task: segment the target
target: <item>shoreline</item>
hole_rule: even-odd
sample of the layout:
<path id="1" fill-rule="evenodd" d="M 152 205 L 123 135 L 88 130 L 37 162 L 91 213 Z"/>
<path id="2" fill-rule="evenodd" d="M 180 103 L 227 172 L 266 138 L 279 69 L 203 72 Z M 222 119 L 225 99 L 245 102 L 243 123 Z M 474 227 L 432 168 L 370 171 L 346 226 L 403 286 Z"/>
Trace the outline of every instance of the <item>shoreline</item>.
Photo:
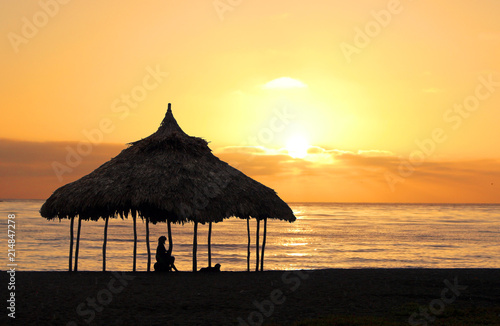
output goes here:
<path id="1" fill-rule="evenodd" d="M 248 274 L 275 273 L 296 272 L 300 271 L 312 273 L 317 272 L 349 271 L 498 271 L 500 278 L 500 267 L 471 267 L 449 268 L 412 267 L 370 267 L 362 268 L 355 267 L 351 268 L 332 268 L 310 269 L 271 270 L 265 270 L 262 272 L 257 272 L 253 270 L 249 271 L 228 271 L 222 270 L 217 273 L 209 273 L 208 275 L 229 274 L 239 274 L 237 273 Z M 116 272 L 118 273 L 137 274 L 145 274 L 171 275 L 175 274 L 194 275 L 206 275 L 208 273 L 198 272 L 186 271 L 184 270 L 176 272 L 175 271 L 164 273 L 152 271 L 148 272 L 143 270 L 134 272 L 126 270 L 116 270 L 98 271 L 80 270 L 76 272 L 75 271 L 59 270 L 50 271 L 40 270 L 16 270 L 16 273 L 30 274 L 31 273 L 36 274 L 40 273 L 55 274 L 97 274 L 101 273 L 104 274 Z M 0 269 L 0 273 L 4 273 L 10 271 L 7 269 Z"/>
<path id="2" fill-rule="evenodd" d="M 470 316 L 485 310 L 496 315 L 500 321 L 500 269 L 438 269 L 412 268 L 404 269 L 371 268 L 367 269 L 338 269 L 244 272 L 197 273 L 187 272 L 172 273 L 136 272 L 52 272 L 16 271 L 16 320 L 26 325 L 39 324 L 84 325 L 90 324 L 126 325 L 258 325 L 261 320 L 264 324 L 285 325 L 312 318 L 335 316 L 362 316 L 375 317 L 395 324 L 408 325 L 412 313 L 416 322 L 423 318 L 419 309 L 424 308 L 436 321 L 447 316 L 450 311 L 467 311 Z M 8 273 L 2 272 L 0 282 L 6 287 L 8 282 Z"/>

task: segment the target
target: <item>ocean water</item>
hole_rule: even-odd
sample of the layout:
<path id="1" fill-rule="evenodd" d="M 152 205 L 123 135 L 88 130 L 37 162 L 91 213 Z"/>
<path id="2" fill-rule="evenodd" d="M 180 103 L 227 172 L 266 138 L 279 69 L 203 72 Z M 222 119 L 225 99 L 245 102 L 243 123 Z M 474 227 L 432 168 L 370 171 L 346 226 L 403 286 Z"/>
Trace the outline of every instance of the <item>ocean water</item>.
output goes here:
<path id="1" fill-rule="evenodd" d="M 340 203 L 290 203 L 297 219 L 294 223 L 272 220 L 268 221 L 267 237 L 264 266 L 267 270 L 343 268 L 500 268 L 500 204 L 362 204 Z M 39 215 L 42 200 L 4 200 L 0 205 L 0 239 L 4 253 L 2 257 L 2 270 L 7 269 L 8 257 L 7 219 L 9 214 L 15 214 L 15 256 L 18 270 L 31 271 L 63 271 L 68 269 L 69 239 L 69 220 L 48 221 Z M 233 218 L 213 225 L 212 240 L 212 264 L 220 263 L 225 271 L 244 271 L 247 267 L 247 242 L 246 221 Z M 133 234 L 132 220 L 110 219 L 108 231 L 107 270 L 132 271 Z M 102 246 L 104 222 L 82 221 L 79 260 L 79 271 L 102 271 Z M 178 270 L 191 271 L 192 265 L 193 223 L 172 226 L 174 247 L 173 252 Z M 138 243 L 137 270 L 147 270 L 147 257 L 144 223 L 138 218 Z M 198 225 L 198 268 L 207 266 L 207 239 L 208 225 Z M 167 234 L 166 224 L 161 223 L 156 225 L 150 225 L 150 240 L 153 264 L 158 237 Z M 255 270 L 255 235 L 256 223 L 253 219 L 250 224 L 252 245 L 251 268 Z M 75 222 L 75 240 L 77 226 Z"/>

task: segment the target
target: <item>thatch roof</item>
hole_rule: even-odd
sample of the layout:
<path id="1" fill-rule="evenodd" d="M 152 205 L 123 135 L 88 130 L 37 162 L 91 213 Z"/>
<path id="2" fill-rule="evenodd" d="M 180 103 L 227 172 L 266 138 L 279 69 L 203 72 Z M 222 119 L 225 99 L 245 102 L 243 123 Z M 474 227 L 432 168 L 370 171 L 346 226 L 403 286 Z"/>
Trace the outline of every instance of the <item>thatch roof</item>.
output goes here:
<path id="1" fill-rule="evenodd" d="M 96 220 L 107 217 L 126 216 L 131 212 L 136 212 L 142 217 L 148 217 L 152 223 L 168 220 L 175 223 L 183 223 L 187 221 L 208 222 L 217 222 L 233 216 L 244 218 L 274 218 L 292 222 L 296 219 L 288 205 L 278 197 L 275 191 L 254 180 L 214 156 L 204 139 L 189 136 L 183 132 L 174 118 L 169 105 L 165 118 L 156 132 L 144 139 L 132 143 L 118 155 L 89 174 L 56 190 L 42 206 L 40 212 L 42 216 L 48 219 L 59 218 L 70 218 L 78 215 L 85 220 Z"/>

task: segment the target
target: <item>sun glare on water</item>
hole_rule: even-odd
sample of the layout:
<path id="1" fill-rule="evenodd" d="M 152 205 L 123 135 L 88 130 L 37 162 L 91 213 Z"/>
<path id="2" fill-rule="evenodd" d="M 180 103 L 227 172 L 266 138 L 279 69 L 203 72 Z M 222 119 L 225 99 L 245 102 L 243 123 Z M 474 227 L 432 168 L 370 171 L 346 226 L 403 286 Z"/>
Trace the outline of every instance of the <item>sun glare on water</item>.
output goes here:
<path id="1" fill-rule="evenodd" d="M 292 157 L 293 158 L 304 158 L 307 154 L 308 148 L 310 147 L 307 141 L 304 137 L 297 135 L 292 137 L 287 141 L 286 145 L 286 149 L 288 153 L 288 155 Z"/>

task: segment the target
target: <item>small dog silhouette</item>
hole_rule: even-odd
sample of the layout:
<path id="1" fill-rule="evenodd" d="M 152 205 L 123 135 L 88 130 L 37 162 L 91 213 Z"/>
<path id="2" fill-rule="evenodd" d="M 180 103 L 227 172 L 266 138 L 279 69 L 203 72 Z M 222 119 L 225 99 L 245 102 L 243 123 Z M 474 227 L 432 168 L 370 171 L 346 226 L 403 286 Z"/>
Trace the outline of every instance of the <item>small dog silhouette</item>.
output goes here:
<path id="1" fill-rule="evenodd" d="M 213 267 L 205 267 L 200 269 L 200 272 L 220 272 L 220 267 L 222 266 L 218 263 Z"/>

